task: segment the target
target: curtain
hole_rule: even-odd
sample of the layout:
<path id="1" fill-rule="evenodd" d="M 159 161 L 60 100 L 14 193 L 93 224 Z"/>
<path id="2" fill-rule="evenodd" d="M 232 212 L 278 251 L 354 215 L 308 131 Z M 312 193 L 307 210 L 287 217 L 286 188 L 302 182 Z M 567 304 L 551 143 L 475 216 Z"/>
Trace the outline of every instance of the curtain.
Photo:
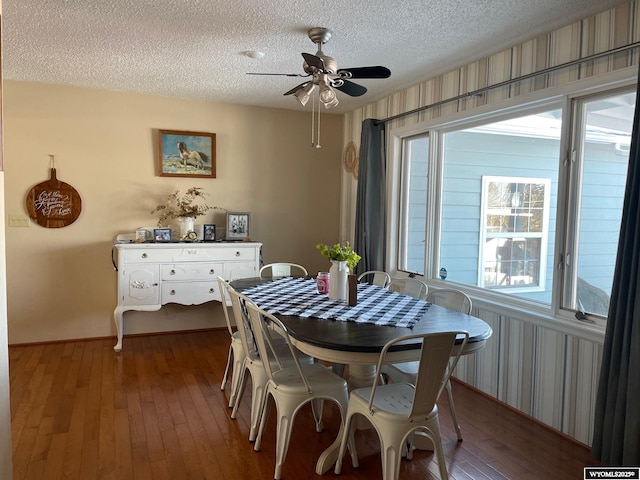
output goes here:
<path id="1" fill-rule="evenodd" d="M 640 294 L 640 207 L 640 90 L 636 96 L 636 101 L 628 170 L 619 241 L 607 322 L 594 418 L 594 434 L 591 454 L 604 465 L 640 466 Z M 640 88 L 640 71 L 638 85 Z"/>
<path id="2" fill-rule="evenodd" d="M 357 274 L 372 270 L 385 270 L 385 197 L 386 175 L 385 140 L 385 123 L 372 119 L 365 119 L 362 124 L 361 144 L 359 162 L 355 224 L 355 240 L 354 249 L 362 258 L 355 269 Z"/>

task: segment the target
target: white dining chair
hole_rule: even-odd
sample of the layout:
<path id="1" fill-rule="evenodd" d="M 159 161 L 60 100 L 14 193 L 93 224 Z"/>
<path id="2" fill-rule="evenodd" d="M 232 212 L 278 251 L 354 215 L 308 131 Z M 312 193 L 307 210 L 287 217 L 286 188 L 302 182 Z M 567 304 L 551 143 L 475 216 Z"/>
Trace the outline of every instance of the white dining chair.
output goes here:
<path id="1" fill-rule="evenodd" d="M 378 434 L 380 443 L 383 480 L 396 480 L 399 475 L 401 458 L 403 451 L 411 452 L 414 433 L 421 433 L 427 436 L 433 444 L 441 479 L 448 480 L 448 475 L 441 440 L 438 414 L 437 401 L 450 375 L 449 360 L 452 358 L 454 368 L 469 337 L 468 332 L 455 331 L 449 332 L 417 334 L 400 337 L 389 342 L 383 347 L 376 368 L 376 376 L 372 387 L 351 390 L 339 455 L 335 467 L 335 474 L 341 474 L 342 462 L 347 445 L 351 446 L 353 468 L 358 466 L 357 454 L 353 455 L 355 448 L 354 441 L 355 415 L 362 416 L 372 424 Z M 399 342 L 406 342 L 412 340 L 421 340 L 419 369 L 414 383 L 398 383 L 379 385 L 377 379 L 390 349 Z M 456 338 L 461 338 L 461 342 L 456 345 Z"/>
<path id="2" fill-rule="evenodd" d="M 469 315 L 472 309 L 472 302 L 469 296 L 460 290 L 446 288 L 448 289 L 436 289 L 429 292 L 427 299 L 433 303 Z M 389 364 L 382 367 L 382 371 L 381 379 L 384 384 L 389 378 L 396 382 L 414 382 L 418 371 L 418 362 L 402 362 L 404 363 Z M 452 393 L 450 380 L 447 380 L 445 387 L 453 423 L 456 433 L 458 441 L 462 441 L 463 439 L 460 426 L 458 422 Z"/>
<path id="3" fill-rule="evenodd" d="M 245 354 L 239 330 L 234 331 L 232 326 L 228 308 L 227 299 L 230 299 L 227 293 L 227 283 L 223 278 L 219 277 L 217 279 L 220 291 L 222 307 L 231 341 L 230 344 L 227 362 L 221 384 L 221 390 L 225 389 L 229 374 L 231 371 L 231 381 L 228 407 L 234 408 L 238 387 L 238 382 L 241 375 L 241 371 L 245 360 Z"/>
<path id="4" fill-rule="evenodd" d="M 429 289 L 428 285 L 423 281 L 414 277 L 399 277 L 395 276 L 391 278 L 391 282 L 388 288 L 390 290 L 422 300 L 426 300 Z"/>
<path id="5" fill-rule="evenodd" d="M 358 283 L 366 283 L 379 286 L 383 288 L 388 288 L 391 282 L 391 276 L 387 272 L 376 270 L 367 271 L 359 275 L 357 278 Z"/>
<path id="6" fill-rule="evenodd" d="M 281 262 L 279 263 L 272 263 L 264 265 L 260 268 L 259 275 L 261 277 L 265 276 L 278 277 L 285 277 L 295 275 L 308 276 L 308 271 L 304 266 L 294 263 Z"/>
<path id="7" fill-rule="evenodd" d="M 261 408 L 261 418 L 259 430 L 254 445 L 254 450 L 259 451 L 272 404 L 275 404 L 277 416 L 276 437 L 276 461 L 274 479 L 280 479 L 284 462 L 288 451 L 291 433 L 297 412 L 309 402 L 314 410 L 326 399 L 337 403 L 341 416 L 341 426 L 335 442 L 335 447 L 340 442 L 348 400 L 348 391 L 346 381 L 321 364 L 302 364 L 296 360 L 293 366 L 277 365 L 266 362 L 264 366 L 268 378 Z M 279 319 L 259 308 L 248 300 L 246 304 L 259 353 L 262 358 L 273 350 L 270 344 L 270 331 L 276 331 L 285 338 L 291 350 L 290 355 L 297 360 L 296 350 L 289 340 L 288 330 Z M 353 456 L 355 450 L 350 448 Z"/>
<path id="8" fill-rule="evenodd" d="M 243 364 L 239 372 L 235 401 L 231 415 L 232 420 L 237 418 L 237 414 L 249 377 L 251 378 L 252 395 L 251 400 L 250 425 L 249 441 L 255 441 L 259 425 L 262 399 L 268 379 L 264 365 L 277 358 L 281 364 L 290 365 L 294 363 L 294 359 L 286 355 L 289 351 L 289 346 L 282 340 L 272 342 L 272 347 L 278 351 L 277 356 L 271 354 L 265 357 L 261 357 L 257 349 L 254 335 L 244 306 L 245 298 L 225 282 L 226 295 L 230 298 L 235 321 L 240 335 L 245 356 Z M 295 361 L 304 364 L 312 364 L 315 359 L 301 353 Z M 321 418 L 317 422 L 317 429 L 321 429 Z"/>

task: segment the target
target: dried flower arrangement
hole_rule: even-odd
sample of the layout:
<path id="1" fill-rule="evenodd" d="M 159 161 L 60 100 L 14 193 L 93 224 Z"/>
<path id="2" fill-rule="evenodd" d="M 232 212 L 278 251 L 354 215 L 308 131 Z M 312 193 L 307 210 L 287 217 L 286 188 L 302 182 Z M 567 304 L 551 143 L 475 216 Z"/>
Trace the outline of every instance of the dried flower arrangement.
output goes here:
<path id="1" fill-rule="evenodd" d="M 158 226 L 162 226 L 166 221 L 174 218 L 185 217 L 190 217 L 194 218 L 205 214 L 209 210 L 214 209 L 225 210 L 215 206 L 208 206 L 204 199 L 209 195 L 200 187 L 192 187 L 184 192 L 177 190 L 168 195 L 166 202 L 158 205 L 151 213 L 160 212 Z"/>

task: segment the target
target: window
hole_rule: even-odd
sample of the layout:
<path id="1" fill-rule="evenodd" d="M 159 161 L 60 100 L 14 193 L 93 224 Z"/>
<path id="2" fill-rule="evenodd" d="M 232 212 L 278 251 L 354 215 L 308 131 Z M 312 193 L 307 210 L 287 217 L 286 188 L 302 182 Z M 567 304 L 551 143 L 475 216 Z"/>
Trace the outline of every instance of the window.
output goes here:
<path id="1" fill-rule="evenodd" d="M 617 92 L 574 100 L 573 111 L 572 177 L 576 179 L 574 202 L 569 210 L 577 216 L 570 219 L 576 227 L 568 232 L 565 263 L 567 275 L 563 306 L 570 309 L 603 316 L 607 316 L 617 250 L 628 163 L 635 96 L 635 92 Z"/>
<path id="2" fill-rule="evenodd" d="M 439 263 L 434 270 L 447 269 L 447 280 L 495 290 L 539 302 L 550 304 L 553 275 L 553 262 L 556 209 L 550 200 L 556 196 L 558 181 L 562 109 L 555 109 L 447 132 L 442 135 L 443 147 L 442 211 L 440 234 Z M 534 224 L 527 222 L 529 214 L 535 214 Z M 531 203 L 537 199 L 544 203 Z"/>
<path id="3" fill-rule="evenodd" d="M 441 128 L 431 126 L 428 133 L 403 138 L 401 142 L 401 185 L 399 198 L 398 269 L 418 273 L 437 280 L 443 271 L 447 281 L 530 302 L 553 311 L 560 309 L 576 310 L 604 317 L 607 313 L 619 232 L 635 99 L 635 86 L 601 93 L 562 98 L 537 111 L 523 105 L 521 115 L 512 113 L 507 117 L 499 113 L 481 123 L 472 119 Z"/>
<path id="4" fill-rule="evenodd" d="M 407 191 L 402 230 L 405 234 L 401 249 L 401 257 L 400 264 L 402 269 L 413 273 L 424 274 L 425 264 L 425 248 L 427 201 L 428 162 L 429 148 L 429 135 L 425 135 L 409 138 L 403 142 L 403 151 L 404 161 L 407 166 L 403 183 Z"/>
<path id="5" fill-rule="evenodd" d="M 489 177 L 482 178 L 482 206 L 479 272 L 478 285 L 482 287 L 507 290 L 537 291 L 545 289 L 545 270 L 548 229 L 550 181 L 544 178 L 536 179 L 513 177 Z"/>

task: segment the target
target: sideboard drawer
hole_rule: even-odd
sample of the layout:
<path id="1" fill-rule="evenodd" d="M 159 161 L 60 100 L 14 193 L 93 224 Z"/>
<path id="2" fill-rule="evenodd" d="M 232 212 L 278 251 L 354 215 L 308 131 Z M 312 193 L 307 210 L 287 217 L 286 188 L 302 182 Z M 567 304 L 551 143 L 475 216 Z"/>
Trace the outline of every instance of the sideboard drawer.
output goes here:
<path id="1" fill-rule="evenodd" d="M 171 262 L 175 253 L 173 250 L 152 248 L 138 248 L 134 249 L 127 249 L 121 252 L 123 257 L 122 260 L 124 264 L 145 263 L 154 263 Z"/>
<path id="2" fill-rule="evenodd" d="M 216 280 L 218 276 L 223 277 L 224 267 L 223 263 L 187 263 L 183 264 L 161 264 L 161 277 L 163 281 L 181 281 Z"/>
<path id="3" fill-rule="evenodd" d="M 245 247 L 240 244 L 238 247 L 232 248 L 227 247 L 219 249 L 215 253 L 215 259 L 222 261 L 256 261 L 257 259 L 256 254 L 258 250 L 254 247 Z"/>
<path id="4" fill-rule="evenodd" d="M 127 264 L 138 263 L 176 263 L 199 262 L 251 261 L 256 261 L 256 248 L 241 246 L 235 247 L 213 248 L 199 244 L 193 244 L 189 246 L 180 244 L 180 248 L 135 248 L 124 250 L 123 255 L 123 263 Z"/>
<path id="5" fill-rule="evenodd" d="M 169 303 L 176 303 L 184 305 L 199 305 L 214 300 L 220 301 L 221 299 L 217 281 L 197 281 L 195 282 L 164 282 L 161 286 L 161 302 L 163 305 Z"/>

